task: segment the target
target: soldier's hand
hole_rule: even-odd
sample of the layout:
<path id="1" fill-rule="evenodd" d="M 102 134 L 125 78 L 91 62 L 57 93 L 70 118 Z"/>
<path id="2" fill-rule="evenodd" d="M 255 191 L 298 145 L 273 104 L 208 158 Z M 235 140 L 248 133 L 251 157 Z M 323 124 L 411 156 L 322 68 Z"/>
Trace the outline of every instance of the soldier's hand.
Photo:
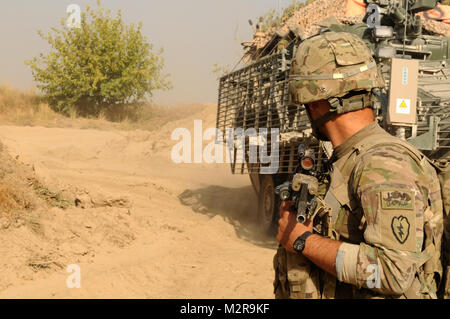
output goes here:
<path id="1" fill-rule="evenodd" d="M 307 221 L 303 224 L 297 223 L 296 212 L 292 208 L 292 202 L 283 202 L 280 208 L 280 214 L 279 225 L 278 229 L 277 240 L 286 250 L 291 252 L 295 252 L 293 248 L 294 241 L 305 232 L 308 231 L 313 232 L 312 221 Z"/>

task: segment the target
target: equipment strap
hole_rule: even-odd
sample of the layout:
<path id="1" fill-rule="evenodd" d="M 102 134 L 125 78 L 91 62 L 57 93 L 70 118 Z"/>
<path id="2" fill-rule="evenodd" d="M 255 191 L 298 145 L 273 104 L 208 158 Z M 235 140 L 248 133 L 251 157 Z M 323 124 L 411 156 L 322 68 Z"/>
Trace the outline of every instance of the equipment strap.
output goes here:
<path id="1" fill-rule="evenodd" d="M 360 73 L 364 72 L 375 67 L 376 67 L 376 63 L 377 62 L 373 61 L 371 63 L 358 67 L 356 67 L 345 72 L 340 73 L 326 74 L 303 75 L 292 75 L 291 74 L 290 79 L 295 80 L 334 80 L 339 79 L 339 80 L 348 78 Z"/>
<path id="2" fill-rule="evenodd" d="M 361 94 L 356 95 L 346 98 L 337 98 L 335 97 L 328 99 L 330 106 L 331 111 L 330 111 L 314 121 L 316 126 L 320 127 L 333 118 L 334 116 L 358 110 L 368 107 L 372 106 L 372 101 L 370 93 L 366 92 Z"/>

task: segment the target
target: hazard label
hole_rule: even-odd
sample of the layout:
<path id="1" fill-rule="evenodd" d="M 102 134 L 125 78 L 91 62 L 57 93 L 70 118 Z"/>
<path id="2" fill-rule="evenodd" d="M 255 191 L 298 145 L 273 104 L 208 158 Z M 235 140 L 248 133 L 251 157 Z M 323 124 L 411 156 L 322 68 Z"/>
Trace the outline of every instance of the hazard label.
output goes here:
<path id="1" fill-rule="evenodd" d="M 411 100 L 409 99 L 397 99 L 396 108 L 396 113 L 401 114 L 410 114 L 411 112 Z"/>

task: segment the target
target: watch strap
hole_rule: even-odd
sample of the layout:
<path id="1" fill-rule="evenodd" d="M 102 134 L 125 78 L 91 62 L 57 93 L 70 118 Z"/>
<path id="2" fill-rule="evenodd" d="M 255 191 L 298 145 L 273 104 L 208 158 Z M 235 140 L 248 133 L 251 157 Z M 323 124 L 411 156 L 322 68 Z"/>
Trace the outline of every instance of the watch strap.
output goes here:
<path id="1" fill-rule="evenodd" d="M 298 253 L 302 253 L 303 249 L 304 251 L 306 240 L 307 238 L 312 235 L 312 233 L 308 231 L 302 234 L 302 235 L 298 237 L 294 243 L 294 251 L 295 249 Z M 300 242 L 302 243 L 301 248 L 301 250 L 296 249 L 297 243 L 298 243 Z"/>

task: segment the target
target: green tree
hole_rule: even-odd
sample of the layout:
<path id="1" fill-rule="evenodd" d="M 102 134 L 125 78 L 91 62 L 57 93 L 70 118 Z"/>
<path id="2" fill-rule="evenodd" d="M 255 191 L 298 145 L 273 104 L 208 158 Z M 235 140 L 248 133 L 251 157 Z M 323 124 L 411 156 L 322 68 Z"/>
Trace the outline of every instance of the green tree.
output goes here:
<path id="1" fill-rule="evenodd" d="M 102 110 L 122 109 L 152 96 L 153 91 L 159 89 L 171 89 L 171 84 L 168 80 L 168 75 L 161 74 L 164 64 L 162 49 L 157 52 L 153 52 L 153 47 L 142 34 L 142 23 L 125 25 L 120 11 L 113 17 L 110 10 L 104 10 L 98 0 L 98 9 L 94 10 L 88 6 L 85 12 L 81 13 L 81 26 L 71 28 L 66 26 L 66 19 L 61 19 L 61 29 L 52 28 L 53 33 L 43 34 L 40 30 L 38 33 L 43 39 L 47 40 L 52 49 L 47 55 L 42 54 L 26 62 L 31 68 L 38 87 L 43 93 L 52 108 L 57 111 L 67 115 L 75 109 L 78 115 L 85 116 L 98 116 Z"/>

